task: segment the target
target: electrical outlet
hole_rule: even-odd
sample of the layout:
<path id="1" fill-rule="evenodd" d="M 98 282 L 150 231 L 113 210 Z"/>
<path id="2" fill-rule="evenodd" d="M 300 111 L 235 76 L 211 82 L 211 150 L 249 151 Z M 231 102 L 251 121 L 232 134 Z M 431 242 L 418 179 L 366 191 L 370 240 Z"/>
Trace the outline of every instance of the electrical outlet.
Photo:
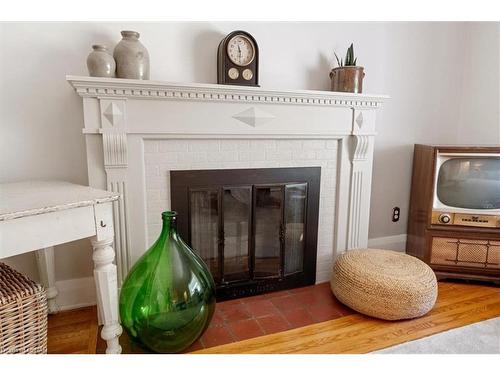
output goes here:
<path id="1" fill-rule="evenodd" d="M 395 207 L 393 208 L 392 217 L 392 222 L 398 222 L 400 217 L 400 209 L 399 207 Z"/>

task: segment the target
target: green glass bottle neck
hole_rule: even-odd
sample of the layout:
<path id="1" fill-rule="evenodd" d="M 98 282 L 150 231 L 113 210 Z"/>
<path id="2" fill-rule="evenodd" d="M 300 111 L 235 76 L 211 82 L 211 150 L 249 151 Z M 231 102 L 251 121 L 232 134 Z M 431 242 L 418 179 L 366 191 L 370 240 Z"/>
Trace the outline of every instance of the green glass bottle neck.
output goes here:
<path id="1" fill-rule="evenodd" d="M 168 236 L 173 236 L 177 235 L 177 213 L 173 211 L 167 211 L 162 213 L 162 222 L 163 222 L 162 226 L 161 237 Z"/>

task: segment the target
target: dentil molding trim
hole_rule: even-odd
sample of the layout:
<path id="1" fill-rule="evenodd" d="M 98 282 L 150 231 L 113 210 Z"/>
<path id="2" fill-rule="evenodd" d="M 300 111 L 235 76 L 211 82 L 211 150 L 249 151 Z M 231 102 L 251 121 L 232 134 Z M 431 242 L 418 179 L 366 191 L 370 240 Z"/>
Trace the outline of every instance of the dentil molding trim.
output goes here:
<path id="1" fill-rule="evenodd" d="M 335 106 L 358 108 L 379 108 L 388 97 L 384 95 L 375 95 L 306 90 L 277 90 L 263 89 L 259 87 L 249 87 L 225 85 L 193 83 L 189 84 L 171 83 L 159 81 L 76 76 L 68 75 L 66 79 L 81 97 L 114 98 L 167 99 L 185 100 L 224 101 L 254 103 L 278 103 L 306 105 Z"/>

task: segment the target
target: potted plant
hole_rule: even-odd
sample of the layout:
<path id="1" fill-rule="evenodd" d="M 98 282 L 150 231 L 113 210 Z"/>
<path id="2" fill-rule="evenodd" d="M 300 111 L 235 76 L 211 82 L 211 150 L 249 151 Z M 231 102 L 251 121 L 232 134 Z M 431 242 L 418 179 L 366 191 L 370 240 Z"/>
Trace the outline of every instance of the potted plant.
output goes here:
<path id="1" fill-rule="evenodd" d="M 352 43 L 348 49 L 344 60 L 338 58 L 336 52 L 335 55 L 337 61 L 338 67 L 332 69 L 330 73 L 332 91 L 359 93 L 362 93 L 362 82 L 365 74 L 363 70 L 364 68 L 356 65 L 357 60 L 354 56 L 353 44 Z"/>

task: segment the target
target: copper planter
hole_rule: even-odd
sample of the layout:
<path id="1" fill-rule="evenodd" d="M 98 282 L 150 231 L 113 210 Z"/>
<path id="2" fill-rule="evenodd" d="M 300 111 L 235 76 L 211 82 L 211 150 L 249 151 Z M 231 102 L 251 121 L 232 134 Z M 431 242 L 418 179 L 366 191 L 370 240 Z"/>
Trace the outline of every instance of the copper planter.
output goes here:
<path id="1" fill-rule="evenodd" d="M 357 66 L 348 66 L 346 67 L 339 67 L 335 68 L 330 72 L 331 84 L 331 91 L 343 92 L 362 93 L 362 82 L 365 75 L 363 67 Z"/>

